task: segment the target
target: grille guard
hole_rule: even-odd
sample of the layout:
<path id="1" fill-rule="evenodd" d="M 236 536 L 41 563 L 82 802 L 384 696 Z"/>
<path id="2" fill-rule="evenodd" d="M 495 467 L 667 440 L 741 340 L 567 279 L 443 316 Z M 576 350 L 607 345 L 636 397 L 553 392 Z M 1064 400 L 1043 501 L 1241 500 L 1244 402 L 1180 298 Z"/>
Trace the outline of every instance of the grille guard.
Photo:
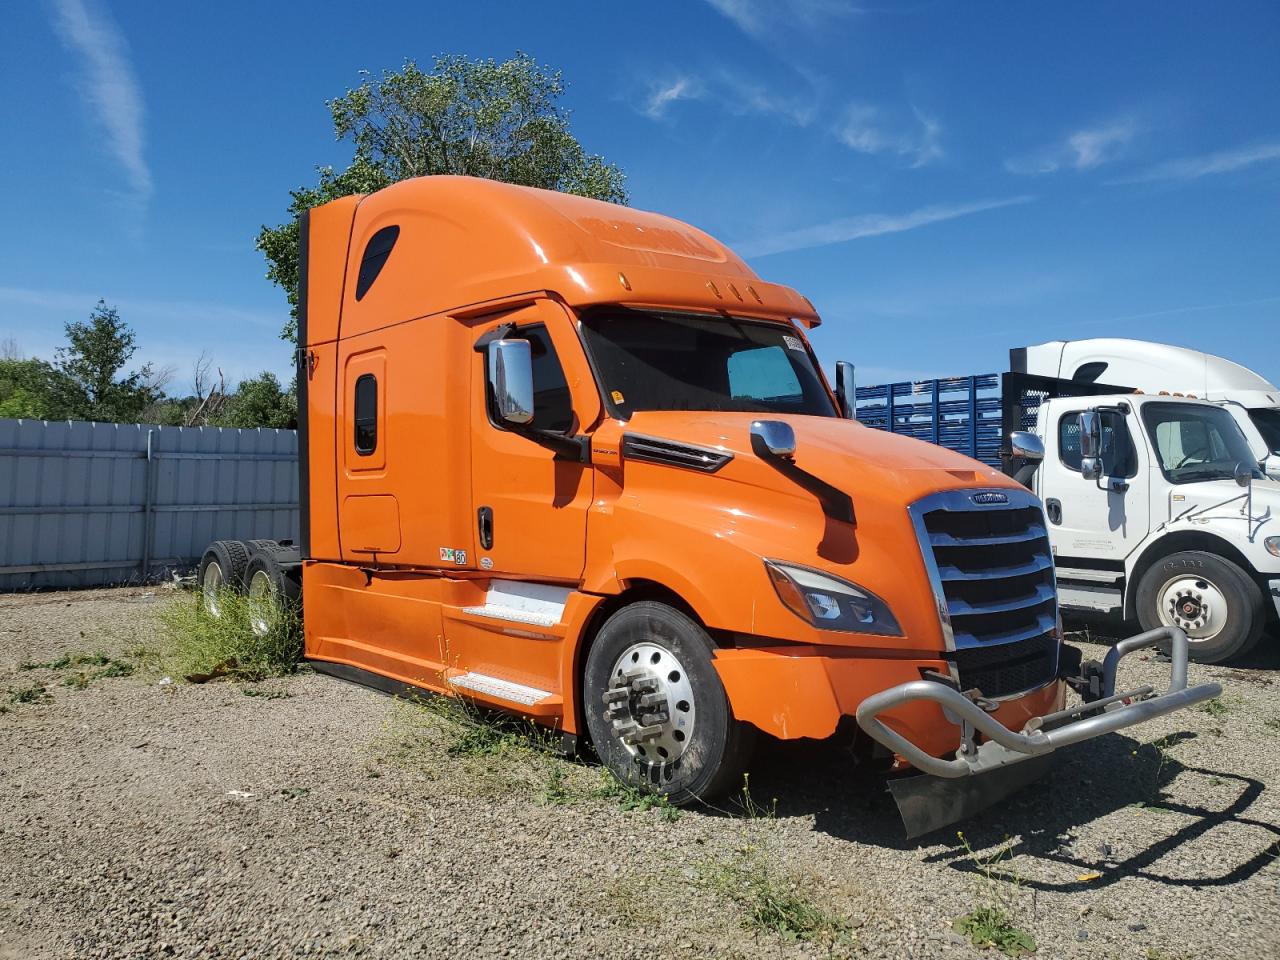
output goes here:
<path id="1" fill-rule="evenodd" d="M 1030 720 L 1020 732 L 1013 732 L 952 686 L 929 680 L 910 681 L 870 696 L 856 710 L 857 723 L 870 737 L 900 756 L 921 772 L 948 779 L 979 775 L 1048 754 L 1060 748 L 1128 727 L 1219 696 L 1223 690 L 1217 682 L 1187 687 L 1188 639 L 1178 627 L 1164 627 L 1119 641 L 1104 657 L 1100 699 Z M 962 728 L 962 743 L 954 760 L 932 756 L 879 720 L 880 713 L 918 700 L 932 700 L 942 707 L 947 720 Z M 1114 691 L 1119 661 L 1132 653 L 1164 642 L 1170 643 L 1171 667 L 1169 688 L 1155 695 L 1150 686 L 1119 694 Z M 984 734 L 988 740 L 977 745 L 974 731 Z M 1124 705 L 1123 700 L 1130 697 L 1142 698 Z"/>

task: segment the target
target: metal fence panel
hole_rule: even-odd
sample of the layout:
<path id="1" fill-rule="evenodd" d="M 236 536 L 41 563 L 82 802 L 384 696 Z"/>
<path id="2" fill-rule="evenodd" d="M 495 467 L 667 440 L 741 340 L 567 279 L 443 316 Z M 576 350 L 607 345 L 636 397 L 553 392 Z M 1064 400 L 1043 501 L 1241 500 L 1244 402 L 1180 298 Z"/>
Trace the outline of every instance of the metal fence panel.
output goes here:
<path id="1" fill-rule="evenodd" d="M 135 582 L 193 566 L 213 538 L 295 538 L 298 530 L 297 434 L 292 430 L 191 427 L 0 419 L 0 591 Z"/>

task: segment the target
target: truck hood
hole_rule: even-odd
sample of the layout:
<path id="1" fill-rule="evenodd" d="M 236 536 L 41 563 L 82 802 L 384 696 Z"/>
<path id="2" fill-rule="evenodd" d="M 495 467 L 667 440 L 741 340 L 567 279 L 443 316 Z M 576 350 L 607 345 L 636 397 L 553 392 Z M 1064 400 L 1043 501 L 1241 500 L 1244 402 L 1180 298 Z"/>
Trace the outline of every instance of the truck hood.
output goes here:
<path id="1" fill-rule="evenodd" d="M 648 578 L 670 586 L 687 599 L 710 627 L 771 637 L 811 637 L 807 642 L 884 647 L 884 637 L 810 630 L 778 600 L 761 560 L 770 559 L 827 571 L 874 593 L 891 607 L 904 633 L 893 645 L 940 651 L 944 645 L 938 612 L 909 505 L 931 494 L 948 490 L 1025 489 L 984 464 L 926 442 L 879 431 L 848 420 L 817 417 L 666 411 L 636 413 L 622 430 L 627 436 L 655 438 L 691 447 L 671 460 L 623 456 L 618 497 L 606 514 L 614 568 L 626 579 Z M 853 526 L 826 513 L 816 494 L 751 450 L 750 426 L 758 418 L 788 422 L 796 434 L 795 465 L 852 497 L 856 521 Z M 700 448 L 733 457 L 712 470 L 699 469 L 687 456 Z"/>
<path id="2" fill-rule="evenodd" d="M 753 453 L 749 428 L 756 419 L 780 420 L 789 424 L 796 434 L 795 464 L 854 497 L 856 510 L 861 502 L 872 503 L 881 508 L 904 512 L 907 505 L 926 495 L 946 489 L 984 487 L 1024 489 L 1001 472 L 975 460 L 933 444 L 871 428 L 851 420 L 826 417 L 753 414 L 663 411 L 635 413 L 625 432 L 638 433 L 699 446 L 715 448 L 733 454 L 734 459 L 722 472 L 729 478 L 812 500 L 811 496 Z"/>
<path id="3" fill-rule="evenodd" d="M 1248 491 L 1231 480 L 1214 480 L 1181 484 L 1171 490 L 1169 496 L 1169 518 L 1171 522 L 1180 518 L 1187 522 L 1200 523 L 1211 521 L 1244 523 Z M 1252 504 L 1253 530 L 1268 536 L 1280 533 L 1280 482 L 1270 479 L 1254 480 L 1252 487 Z"/>

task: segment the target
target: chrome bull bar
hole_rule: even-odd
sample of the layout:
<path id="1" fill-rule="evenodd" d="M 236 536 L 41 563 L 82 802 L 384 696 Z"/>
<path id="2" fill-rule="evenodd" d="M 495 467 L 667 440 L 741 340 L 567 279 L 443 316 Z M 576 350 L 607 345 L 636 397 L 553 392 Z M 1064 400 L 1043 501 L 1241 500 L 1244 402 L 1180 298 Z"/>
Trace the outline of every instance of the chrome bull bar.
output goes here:
<path id="1" fill-rule="evenodd" d="M 856 710 L 857 723 L 869 736 L 900 756 L 922 773 L 953 779 L 979 775 L 1048 754 L 1060 748 L 1134 725 L 1219 696 L 1223 690 L 1217 682 L 1188 687 L 1188 638 L 1179 627 L 1163 627 L 1118 642 L 1104 657 L 1100 695 L 1096 700 L 1030 720 L 1019 733 L 1009 729 L 963 693 L 943 683 L 924 679 L 904 683 L 868 697 Z M 954 759 L 935 758 L 881 721 L 879 715 L 896 707 L 922 699 L 938 703 L 949 721 L 962 728 L 961 745 Z M 1169 688 L 1156 695 L 1149 686 L 1118 694 L 1114 691 L 1119 663 L 1126 655 L 1166 642 L 1170 644 L 1171 667 Z M 975 731 L 987 737 L 980 745 L 976 741 Z"/>

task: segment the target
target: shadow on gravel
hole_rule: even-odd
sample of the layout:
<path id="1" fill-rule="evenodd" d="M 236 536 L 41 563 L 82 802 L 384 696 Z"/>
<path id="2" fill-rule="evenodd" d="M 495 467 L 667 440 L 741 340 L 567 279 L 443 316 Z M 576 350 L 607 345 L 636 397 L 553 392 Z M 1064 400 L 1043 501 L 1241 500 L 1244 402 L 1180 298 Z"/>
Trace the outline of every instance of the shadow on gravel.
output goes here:
<path id="1" fill-rule="evenodd" d="M 1243 657 L 1238 657 L 1225 664 L 1217 665 L 1215 669 L 1235 669 L 1242 672 L 1241 679 L 1259 683 L 1270 684 L 1275 678 L 1268 676 L 1267 672 L 1280 670 L 1280 627 L 1273 622 L 1253 650 Z M 1097 614 L 1074 613 L 1063 617 L 1069 643 L 1075 635 L 1089 642 L 1111 646 L 1119 639 L 1142 632 L 1139 624 Z M 1248 671 L 1261 671 L 1254 674 Z"/>
<path id="2" fill-rule="evenodd" d="M 1247 879 L 1280 856 L 1280 827 L 1249 815 L 1264 789 L 1263 782 L 1234 773 L 1184 765 L 1166 753 L 1169 747 L 1199 734 L 1185 732 L 1155 745 L 1114 734 L 1062 752 L 1045 777 L 975 817 L 915 841 L 908 841 L 883 776 L 853 767 L 849 753 L 833 743 L 764 743 L 753 767 L 751 789 L 755 801 L 776 802 L 776 817 L 814 816 L 816 829 L 840 839 L 904 850 L 942 842 L 948 847 L 927 855 L 923 862 L 947 864 L 965 873 L 989 870 L 957 841 L 954 829 L 962 829 L 972 851 L 993 848 L 1014 836 L 1021 838 L 1010 854 L 1024 854 L 1061 868 L 1048 870 L 1067 878 L 1059 882 L 1009 875 L 1024 887 L 1061 892 L 1102 888 L 1129 877 L 1141 877 L 1172 886 L 1207 887 L 1232 885 Z M 1220 850 L 1211 857 L 1188 857 L 1184 861 L 1214 872 L 1173 876 L 1158 869 L 1160 859 L 1227 825 L 1245 826 L 1263 834 L 1252 856 L 1235 844 L 1227 848 L 1247 858 L 1231 863 Z M 1073 836 L 1078 829 L 1112 815 L 1153 818 L 1161 837 L 1124 857 L 1111 857 L 1111 844 L 1081 848 Z M 1189 805 L 1169 794 L 1178 777 L 1203 777 L 1222 800 L 1221 806 Z M 1116 826 L 1116 847 L 1132 845 L 1134 835 L 1147 833 Z M 1102 875 L 1083 882 L 1077 877 L 1096 872 Z"/>

